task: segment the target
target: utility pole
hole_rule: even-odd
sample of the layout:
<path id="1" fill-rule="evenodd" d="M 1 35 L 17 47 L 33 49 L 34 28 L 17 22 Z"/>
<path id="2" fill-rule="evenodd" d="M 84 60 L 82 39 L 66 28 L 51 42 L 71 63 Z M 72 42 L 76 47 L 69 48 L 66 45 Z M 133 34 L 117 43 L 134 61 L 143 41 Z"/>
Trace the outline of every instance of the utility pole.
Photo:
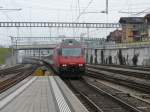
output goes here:
<path id="1" fill-rule="evenodd" d="M 13 37 L 12 36 L 8 36 L 11 38 L 11 44 L 12 50 L 11 61 L 11 65 L 15 64 L 13 62 L 14 58 L 13 60 L 14 53 L 18 52 L 14 50 L 13 39 Z M 5 9 L 2 7 L 0 7 L 0 11 L 21 11 L 22 9 L 21 8 L 17 9 Z M 17 39 L 16 41 L 16 50 L 17 48 Z M 8 16 L 6 17 L 10 19 Z M 17 58 L 16 61 L 17 63 Z"/>
<path id="2" fill-rule="evenodd" d="M 105 9 L 106 17 L 106 23 L 108 23 L 108 6 L 109 8 L 108 4 L 108 0 L 106 0 L 106 11 Z M 106 37 L 107 39 L 107 35 L 108 31 L 106 27 L 106 29 Z"/>
<path id="3" fill-rule="evenodd" d="M 106 0 L 106 14 L 108 14 L 108 0 Z"/>
<path id="4" fill-rule="evenodd" d="M 80 9 L 80 0 L 78 0 L 78 2 L 79 14 L 79 16 L 81 12 Z"/>

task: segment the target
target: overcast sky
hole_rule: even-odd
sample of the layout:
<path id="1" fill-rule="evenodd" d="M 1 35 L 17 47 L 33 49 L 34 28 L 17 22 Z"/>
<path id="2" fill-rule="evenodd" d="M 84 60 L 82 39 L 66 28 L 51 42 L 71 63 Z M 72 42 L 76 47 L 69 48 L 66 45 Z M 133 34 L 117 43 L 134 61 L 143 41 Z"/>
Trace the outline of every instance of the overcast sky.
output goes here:
<path id="1" fill-rule="evenodd" d="M 75 20 L 75 19 L 79 14 L 79 9 L 78 0 L 0 0 L 0 3 L 3 8 L 21 8 L 22 10 L 23 11 L 15 12 L 5 11 L 1 11 L 1 21 L 11 20 L 12 21 L 70 21 Z M 150 8 L 150 0 L 108 0 L 109 2 L 109 9 L 108 20 L 111 22 L 118 22 L 118 20 L 120 17 L 121 16 L 130 16 L 130 14 L 127 14 L 119 13 L 119 11 L 131 12 L 134 11 L 141 11 Z M 102 22 L 107 20 L 105 16 L 107 15 L 98 13 L 94 14 L 88 13 L 90 14 L 83 14 L 80 19 L 81 22 L 85 21 L 86 22 L 90 21 L 91 22 Z M 87 9 L 86 12 L 97 12 L 104 11 L 106 6 L 105 4 L 106 0 L 93 0 L 93 1 Z M 82 12 L 91 0 L 79 0 L 80 8 L 80 12 Z M 150 10 L 148 10 L 146 11 L 150 11 Z"/>
<path id="2" fill-rule="evenodd" d="M 23 10 L 19 11 L 0 11 L 0 21 L 47 21 L 51 22 L 56 21 L 63 21 L 70 22 L 75 21 L 79 14 L 79 6 L 80 4 L 80 12 L 82 12 L 85 8 L 85 12 L 97 12 L 104 11 L 106 6 L 106 0 L 79 0 L 78 4 L 78 0 L 0 0 L 0 6 L 4 8 L 14 8 L 18 9 L 20 8 Z M 82 14 L 79 20 L 77 21 L 82 22 L 118 22 L 120 17 L 125 16 L 136 16 L 131 14 L 119 13 L 120 12 L 139 12 L 145 10 L 148 12 L 150 11 L 150 0 L 109 0 L 109 14 L 107 15 L 103 13 L 86 13 Z M 0 32 L 0 37 L 1 43 L 7 43 L 8 37 L 8 30 Z M 140 15 L 135 15 L 138 16 L 143 16 L 146 14 L 144 13 Z M 90 1 L 92 1 L 88 8 L 85 7 L 87 7 Z"/>

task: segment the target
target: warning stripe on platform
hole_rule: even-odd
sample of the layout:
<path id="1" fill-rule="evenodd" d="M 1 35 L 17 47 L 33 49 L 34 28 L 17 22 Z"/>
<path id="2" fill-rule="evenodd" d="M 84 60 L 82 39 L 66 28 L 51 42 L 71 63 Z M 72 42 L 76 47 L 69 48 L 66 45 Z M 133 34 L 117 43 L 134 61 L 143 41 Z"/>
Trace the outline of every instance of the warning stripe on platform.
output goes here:
<path id="1" fill-rule="evenodd" d="M 60 90 L 54 78 L 55 77 L 50 77 L 51 84 L 53 89 L 54 94 L 59 108 L 60 112 L 71 112 L 70 108 L 69 108 L 68 104 L 65 99 Z"/>

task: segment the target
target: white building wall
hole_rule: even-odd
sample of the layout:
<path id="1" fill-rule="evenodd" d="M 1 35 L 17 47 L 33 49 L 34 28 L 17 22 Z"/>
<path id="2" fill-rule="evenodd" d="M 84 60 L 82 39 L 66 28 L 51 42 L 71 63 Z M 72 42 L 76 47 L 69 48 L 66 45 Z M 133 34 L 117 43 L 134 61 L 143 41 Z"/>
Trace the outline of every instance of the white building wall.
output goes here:
<path id="1" fill-rule="evenodd" d="M 134 55 L 138 55 L 138 60 L 137 65 L 150 65 L 150 47 L 144 48 L 140 48 L 140 47 L 138 48 L 123 48 L 121 49 L 122 55 L 125 61 L 125 64 L 129 65 L 133 65 L 133 60 L 132 62 Z M 104 54 L 104 63 L 105 61 L 105 64 L 107 59 L 107 65 L 109 62 L 109 56 L 113 57 L 112 58 L 112 63 L 115 64 L 120 64 L 119 61 L 118 55 L 119 51 L 119 49 L 105 49 L 105 50 L 103 49 L 97 49 L 97 58 L 98 64 L 102 64 L 101 59 L 102 58 L 101 55 L 101 51 L 103 50 Z M 91 54 L 93 57 L 93 63 L 95 63 L 95 49 L 91 50 L 92 49 L 88 49 L 88 62 L 90 63 Z"/>

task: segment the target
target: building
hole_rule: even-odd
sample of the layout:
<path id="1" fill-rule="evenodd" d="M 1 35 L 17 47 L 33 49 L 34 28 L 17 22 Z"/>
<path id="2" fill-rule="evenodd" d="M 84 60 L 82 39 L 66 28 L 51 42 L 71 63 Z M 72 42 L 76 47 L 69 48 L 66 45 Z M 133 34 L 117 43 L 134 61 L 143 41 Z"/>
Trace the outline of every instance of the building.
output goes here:
<path id="1" fill-rule="evenodd" d="M 116 30 L 112 32 L 110 32 L 110 33 L 107 37 L 107 41 L 115 41 L 116 43 L 120 43 L 122 39 L 122 30 L 117 30 L 119 29 Z"/>
<path id="2" fill-rule="evenodd" d="M 143 18 L 145 19 L 145 23 L 150 25 L 150 14 L 148 14 Z"/>
<path id="3" fill-rule="evenodd" d="M 146 35 L 143 35 L 143 33 L 145 29 L 145 27 L 143 27 L 144 22 L 144 18 L 142 17 L 124 17 L 120 18 L 119 22 L 122 26 L 122 40 L 120 41 L 125 42 L 130 42 L 139 41 L 143 38 L 145 37 L 142 37 Z"/>
<path id="4" fill-rule="evenodd" d="M 144 18 L 144 23 L 145 31 L 143 32 L 146 37 L 147 35 L 148 40 L 150 40 L 150 14 L 147 14 Z"/>

